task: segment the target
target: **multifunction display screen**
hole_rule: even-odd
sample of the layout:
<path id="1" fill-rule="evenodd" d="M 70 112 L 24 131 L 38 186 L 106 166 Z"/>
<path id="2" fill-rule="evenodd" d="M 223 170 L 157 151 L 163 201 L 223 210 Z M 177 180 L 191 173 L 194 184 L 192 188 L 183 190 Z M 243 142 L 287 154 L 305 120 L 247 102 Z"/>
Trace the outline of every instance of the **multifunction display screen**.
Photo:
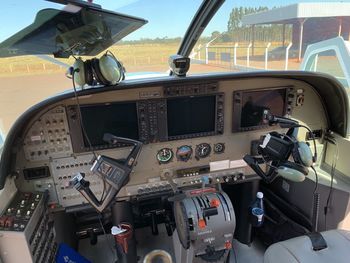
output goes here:
<path id="1" fill-rule="evenodd" d="M 172 98 L 167 100 L 167 115 L 168 135 L 169 137 L 202 133 L 206 133 L 215 132 L 216 124 L 216 96 L 202 96 L 198 97 L 190 97 Z"/>
<path id="2" fill-rule="evenodd" d="M 88 106 L 82 106 L 81 109 L 83 125 L 87 136 L 93 147 L 97 146 L 106 145 L 107 143 L 103 141 L 103 136 L 105 133 L 109 133 L 119 137 L 129 138 L 138 140 L 138 123 L 136 103 L 117 103 L 113 104 L 103 104 Z M 85 147 L 89 147 L 89 143 L 83 133 Z"/>
<path id="3" fill-rule="evenodd" d="M 241 128 L 251 127 L 263 125 L 263 111 L 267 109 L 271 111 L 272 114 L 279 116 L 284 116 L 286 89 L 278 89 L 276 90 L 260 91 L 248 92 L 244 92 L 242 96 L 242 101 L 241 124 Z"/>

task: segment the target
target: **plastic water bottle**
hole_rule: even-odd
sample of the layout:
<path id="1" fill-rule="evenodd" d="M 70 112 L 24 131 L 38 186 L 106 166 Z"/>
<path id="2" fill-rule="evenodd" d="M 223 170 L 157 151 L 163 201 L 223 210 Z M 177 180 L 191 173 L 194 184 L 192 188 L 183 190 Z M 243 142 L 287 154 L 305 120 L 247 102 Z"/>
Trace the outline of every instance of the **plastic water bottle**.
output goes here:
<path id="1" fill-rule="evenodd" d="M 261 192 L 257 192 L 255 201 L 252 205 L 251 207 L 251 211 L 252 225 L 255 227 L 259 227 L 263 224 L 264 218 L 264 212 L 263 197 L 263 193 Z"/>

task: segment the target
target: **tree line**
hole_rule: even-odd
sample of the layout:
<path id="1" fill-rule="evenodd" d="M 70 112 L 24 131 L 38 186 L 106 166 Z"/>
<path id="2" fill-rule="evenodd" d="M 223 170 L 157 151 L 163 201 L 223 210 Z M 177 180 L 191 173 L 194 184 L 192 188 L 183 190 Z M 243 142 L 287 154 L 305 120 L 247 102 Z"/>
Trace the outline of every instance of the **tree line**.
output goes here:
<path id="1" fill-rule="evenodd" d="M 211 37 L 212 39 L 217 37 L 216 42 L 251 42 L 253 37 L 253 31 L 251 25 L 243 25 L 242 18 L 247 15 L 266 11 L 270 9 L 265 6 L 261 6 L 257 7 L 237 7 L 233 8 L 229 16 L 227 26 L 227 30 L 222 32 L 216 31 L 212 32 Z M 255 41 L 260 42 L 282 42 L 283 38 L 282 31 L 283 33 L 283 25 L 279 24 L 274 24 L 270 25 L 256 25 L 254 29 L 254 37 Z M 292 27 L 288 24 L 285 29 L 285 34 L 287 42 L 291 40 L 292 31 Z"/>
<path id="2" fill-rule="evenodd" d="M 199 42 L 204 43 L 216 38 L 214 43 L 237 42 L 251 42 L 253 32 L 251 26 L 243 25 L 242 18 L 247 15 L 269 10 L 269 8 L 265 6 L 261 6 L 257 7 L 234 7 L 230 13 L 227 24 L 227 28 L 221 31 L 213 31 L 210 36 L 202 36 Z M 282 42 L 283 36 L 282 37 L 283 26 L 279 24 L 274 24 L 270 25 L 256 25 L 254 31 L 254 39 L 258 42 Z M 145 38 L 138 40 L 121 41 L 120 44 L 134 44 L 179 43 L 182 39 L 181 37 L 171 38 L 165 37 L 161 38 L 157 37 L 158 38 Z M 286 42 L 291 41 L 292 29 L 291 25 L 287 25 L 285 29 Z"/>

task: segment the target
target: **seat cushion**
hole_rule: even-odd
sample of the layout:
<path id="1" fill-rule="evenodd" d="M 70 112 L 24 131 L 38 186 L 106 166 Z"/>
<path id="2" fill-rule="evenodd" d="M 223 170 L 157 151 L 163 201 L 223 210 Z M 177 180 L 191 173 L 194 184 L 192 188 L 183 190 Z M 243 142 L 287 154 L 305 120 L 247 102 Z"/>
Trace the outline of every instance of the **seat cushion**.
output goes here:
<path id="1" fill-rule="evenodd" d="M 264 257 L 264 263 L 313 263 L 350 263 L 350 232 L 342 230 L 331 230 L 321 233 L 327 244 L 327 248 L 318 251 L 314 251 L 310 238 L 307 236 L 303 236 L 272 244 L 266 251 Z"/>

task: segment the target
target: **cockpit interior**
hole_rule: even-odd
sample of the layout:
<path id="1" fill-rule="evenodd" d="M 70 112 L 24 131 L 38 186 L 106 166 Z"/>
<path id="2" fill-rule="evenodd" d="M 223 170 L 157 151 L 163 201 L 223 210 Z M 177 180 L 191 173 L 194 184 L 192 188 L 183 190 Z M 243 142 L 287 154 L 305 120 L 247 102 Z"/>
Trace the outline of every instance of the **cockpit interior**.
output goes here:
<path id="1" fill-rule="evenodd" d="M 348 262 L 350 249 L 349 184 L 350 170 L 346 155 L 349 148 L 348 134 L 348 96 L 344 87 L 332 76 L 316 72 L 288 71 L 269 71 L 186 75 L 188 63 L 187 55 L 172 57 L 173 74 L 164 77 L 124 80 L 123 71 L 111 80 L 108 67 L 114 67 L 111 55 L 87 63 L 78 59 L 70 71 L 74 89 L 49 98 L 33 106 L 19 117 L 8 132 L 2 149 L 0 167 L 0 258 L 1 262 L 192 262 L 329 262 L 333 258 L 338 262 Z M 34 28 L 23 41 L 17 35 L 0 47 L 0 56 L 10 56 L 6 51 L 16 46 L 24 54 L 29 51 L 28 43 L 38 43 L 40 36 Z M 101 36 L 117 41 L 125 35 L 141 26 L 145 21 L 130 17 L 130 23 L 120 30 L 122 34 L 106 30 Z M 98 54 L 112 44 L 105 40 L 102 46 L 97 42 L 85 49 L 78 45 L 75 51 Z M 59 49 L 55 50 L 57 56 L 66 56 L 68 51 L 65 40 L 70 34 L 61 34 Z M 96 11 L 87 1 L 83 9 L 87 13 Z M 82 88 L 82 83 L 91 84 L 95 78 L 100 85 Z M 85 34 L 79 32 L 69 41 L 76 42 Z M 192 30 L 206 16 L 196 17 Z M 52 26 L 63 18 L 57 15 L 57 19 L 49 20 Z M 84 1 L 62 1 L 81 6 Z M 53 47 L 48 42 L 46 52 Z M 183 41 L 183 51 L 188 43 Z M 209 0 L 202 5 L 210 6 Z M 96 37 L 97 31 L 89 36 Z M 325 261 L 317 261 L 321 256 Z M 118 62 L 116 67 L 123 68 Z"/>

